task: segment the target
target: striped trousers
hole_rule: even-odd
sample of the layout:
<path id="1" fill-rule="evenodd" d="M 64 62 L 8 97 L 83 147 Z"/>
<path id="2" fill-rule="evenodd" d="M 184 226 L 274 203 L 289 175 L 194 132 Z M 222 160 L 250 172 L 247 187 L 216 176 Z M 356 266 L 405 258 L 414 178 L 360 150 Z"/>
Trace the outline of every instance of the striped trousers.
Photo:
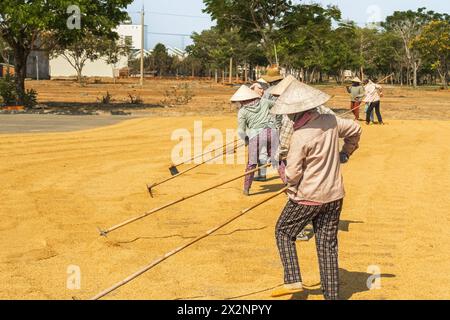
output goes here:
<path id="1" fill-rule="evenodd" d="M 277 245 L 284 270 L 284 280 L 285 284 L 289 284 L 302 282 L 296 247 L 296 238 L 300 231 L 302 231 L 311 220 L 314 228 L 322 288 L 326 300 L 335 300 L 339 298 L 339 280 L 338 257 L 338 241 L 337 237 L 339 224 L 340 214 L 342 210 L 343 200 L 340 200 L 318 206 L 310 206 L 300 205 L 293 201 L 289 200 L 280 217 L 277 223 L 275 236 L 276 236 Z"/>

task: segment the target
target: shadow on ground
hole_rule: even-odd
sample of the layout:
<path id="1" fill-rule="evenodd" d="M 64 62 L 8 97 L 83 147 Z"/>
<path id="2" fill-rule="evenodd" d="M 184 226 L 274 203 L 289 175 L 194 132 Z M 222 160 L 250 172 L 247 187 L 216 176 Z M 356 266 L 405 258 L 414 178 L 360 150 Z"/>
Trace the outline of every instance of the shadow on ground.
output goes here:
<path id="1" fill-rule="evenodd" d="M 363 292 L 370 291 L 367 284 L 369 278 L 373 277 L 373 274 L 367 273 L 366 272 L 348 271 L 344 269 L 339 269 L 340 283 L 340 300 L 348 300 L 352 298 L 356 294 Z M 323 294 L 321 288 L 314 289 L 306 289 L 302 292 L 292 296 L 291 300 L 306 300 L 310 296 L 322 296 Z M 392 278 L 396 276 L 392 274 L 381 274 L 381 278 Z"/>

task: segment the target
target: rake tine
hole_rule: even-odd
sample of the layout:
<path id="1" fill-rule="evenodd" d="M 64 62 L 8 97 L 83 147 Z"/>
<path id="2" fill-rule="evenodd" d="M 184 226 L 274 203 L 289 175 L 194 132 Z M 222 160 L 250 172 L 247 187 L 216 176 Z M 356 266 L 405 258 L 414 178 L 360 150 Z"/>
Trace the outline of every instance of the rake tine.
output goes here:
<path id="1" fill-rule="evenodd" d="M 174 165 L 172 165 L 169 169 L 170 172 L 172 176 L 178 175 L 179 173 L 179 172 L 176 166 Z"/>
<path id="2" fill-rule="evenodd" d="M 151 185 L 147 184 L 147 189 L 151 197 L 153 198 L 153 194 L 152 189 L 156 184 Z"/>
<path id="3" fill-rule="evenodd" d="M 100 234 L 100 236 L 107 237 L 108 233 L 107 231 L 103 230 L 99 227 L 97 227 L 98 230 Z"/>
<path id="4" fill-rule="evenodd" d="M 157 186 L 161 185 L 174 179 L 201 166 L 226 154 L 227 150 L 226 149 L 223 153 L 216 156 L 201 163 L 197 164 L 192 167 L 185 170 L 177 173 L 176 175 L 172 175 L 172 176 L 162 181 L 155 183 L 149 187 L 148 185 L 147 187 L 152 198 L 154 198 L 152 194 L 151 189 Z M 235 153 L 237 149 L 243 146 L 244 146 L 244 144 L 240 144 L 242 145 L 235 146 L 233 150 L 234 150 Z"/>

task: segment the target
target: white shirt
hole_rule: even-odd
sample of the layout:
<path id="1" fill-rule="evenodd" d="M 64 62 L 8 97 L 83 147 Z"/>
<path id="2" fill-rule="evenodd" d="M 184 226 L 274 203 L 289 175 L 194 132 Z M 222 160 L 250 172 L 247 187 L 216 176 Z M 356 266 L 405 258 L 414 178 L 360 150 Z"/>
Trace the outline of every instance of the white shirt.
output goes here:
<path id="1" fill-rule="evenodd" d="M 380 91 L 382 88 L 381 86 L 370 81 L 364 88 L 365 90 L 365 98 L 362 100 L 365 102 L 371 103 L 373 102 L 380 101 Z"/>

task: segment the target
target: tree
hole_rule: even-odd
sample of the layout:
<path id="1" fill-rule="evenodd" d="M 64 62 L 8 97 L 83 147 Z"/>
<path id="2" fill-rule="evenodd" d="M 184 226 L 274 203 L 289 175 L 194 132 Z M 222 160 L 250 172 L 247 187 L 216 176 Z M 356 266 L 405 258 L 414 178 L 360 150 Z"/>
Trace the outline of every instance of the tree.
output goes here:
<path id="1" fill-rule="evenodd" d="M 238 0 L 234 1 L 212 0 L 204 0 L 205 6 L 204 12 L 210 14 L 212 18 L 217 21 L 218 28 L 221 30 L 228 30 L 232 27 L 236 28 L 241 35 L 244 41 L 252 41 L 261 44 L 265 54 L 270 63 L 275 63 L 275 54 L 274 49 L 277 43 L 277 30 L 284 16 L 292 8 L 292 1 L 288 0 Z"/>
<path id="2" fill-rule="evenodd" d="M 292 7 L 290 11 L 285 14 L 283 19 L 280 23 L 277 37 L 281 39 L 280 54 L 284 66 L 287 63 L 290 67 L 302 69 L 305 73 L 304 77 L 306 82 L 312 81 L 316 74 L 320 74 L 326 68 L 328 56 L 326 56 L 327 48 L 331 43 L 330 35 L 332 31 L 333 22 L 341 20 L 341 12 L 337 7 L 331 6 L 325 8 L 317 4 L 310 5 L 297 5 Z"/>
<path id="3" fill-rule="evenodd" d="M 119 60 L 121 56 L 127 56 L 131 51 L 131 46 L 129 42 L 127 43 L 120 40 L 116 40 L 105 36 L 101 37 L 96 36 L 91 33 L 87 33 L 84 37 L 69 45 L 59 46 L 55 47 L 52 52 L 52 57 L 62 56 L 77 72 L 77 79 L 80 84 L 82 84 L 82 72 L 85 66 L 88 61 L 94 61 L 102 58 L 109 64 L 116 64 Z"/>
<path id="4" fill-rule="evenodd" d="M 51 51 L 56 45 L 63 46 L 69 45 L 78 41 L 90 32 L 96 36 L 106 36 L 112 39 L 117 39 L 117 34 L 112 30 L 128 16 L 125 10 L 132 0 L 37 0 L 30 1 L 25 0 L 9 0 L 0 2 L 0 37 L 6 41 L 13 51 L 16 71 L 16 87 L 21 97 L 19 103 L 24 101 L 25 85 L 27 58 L 32 50 L 46 50 Z M 68 28 L 68 19 L 73 19 L 72 14 L 67 14 L 68 8 L 74 4 L 78 6 L 81 12 L 81 22 L 80 29 L 74 28 Z"/>
<path id="5" fill-rule="evenodd" d="M 431 67 L 433 70 L 437 70 L 441 78 L 442 83 L 445 88 L 448 88 L 448 79 L 450 59 L 450 25 L 449 21 L 433 21 L 424 27 L 422 33 L 415 38 L 412 42 L 412 47 L 420 52 L 423 57 L 431 62 Z"/>
<path id="6" fill-rule="evenodd" d="M 405 62 L 407 66 L 407 80 L 410 84 L 411 74 L 412 72 L 412 83 L 415 88 L 417 85 L 417 73 L 423 62 L 420 53 L 412 46 L 412 42 L 420 35 L 424 26 L 434 20 L 442 20 L 446 15 L 439 14 L 432 11 L 426 11 L 426 8 L 420 8 L 416 11 L 409 10 L 407 11 L 396 11 L 393 15 L 386 17 L 386 22 L 382 24 L 388 32 L 394 32 L 402 40 L 403 46 L 403 51 Z"/>
<path id="7" fill-rule="evenodd" d="M 9 63 L 10 49 L 7 43 L 0 37 L 0 61 L 4 62 Z"/>
<path id="8" fill-rule="evenodd" d="M 200 33 L 193 33 L 192 38 L 195 43 L 187 48 L 189 55 L 201 61 L 207 68 L 223 70 L 228 67 L 231 58 L 237 64 L 253 66 L 267 64 L 267 60 L 264 55 L 261 45 L 256 42 L 243 40 L 241 35 L 235 28 L 230 28 L 226 30 L 222 30 L 217 27 L 213 27 Z"/>
<path id="9" fill-rule="evenodd" d="M 158 75 L 161 76 L 165 75 L 166 73 L 170 68 L 172 64 L 172 58 L 168 53 L 166 46 L 160 43 L 156 44 L 151 55 L 152 64 L 155 71 L 157 71 Z"/>

